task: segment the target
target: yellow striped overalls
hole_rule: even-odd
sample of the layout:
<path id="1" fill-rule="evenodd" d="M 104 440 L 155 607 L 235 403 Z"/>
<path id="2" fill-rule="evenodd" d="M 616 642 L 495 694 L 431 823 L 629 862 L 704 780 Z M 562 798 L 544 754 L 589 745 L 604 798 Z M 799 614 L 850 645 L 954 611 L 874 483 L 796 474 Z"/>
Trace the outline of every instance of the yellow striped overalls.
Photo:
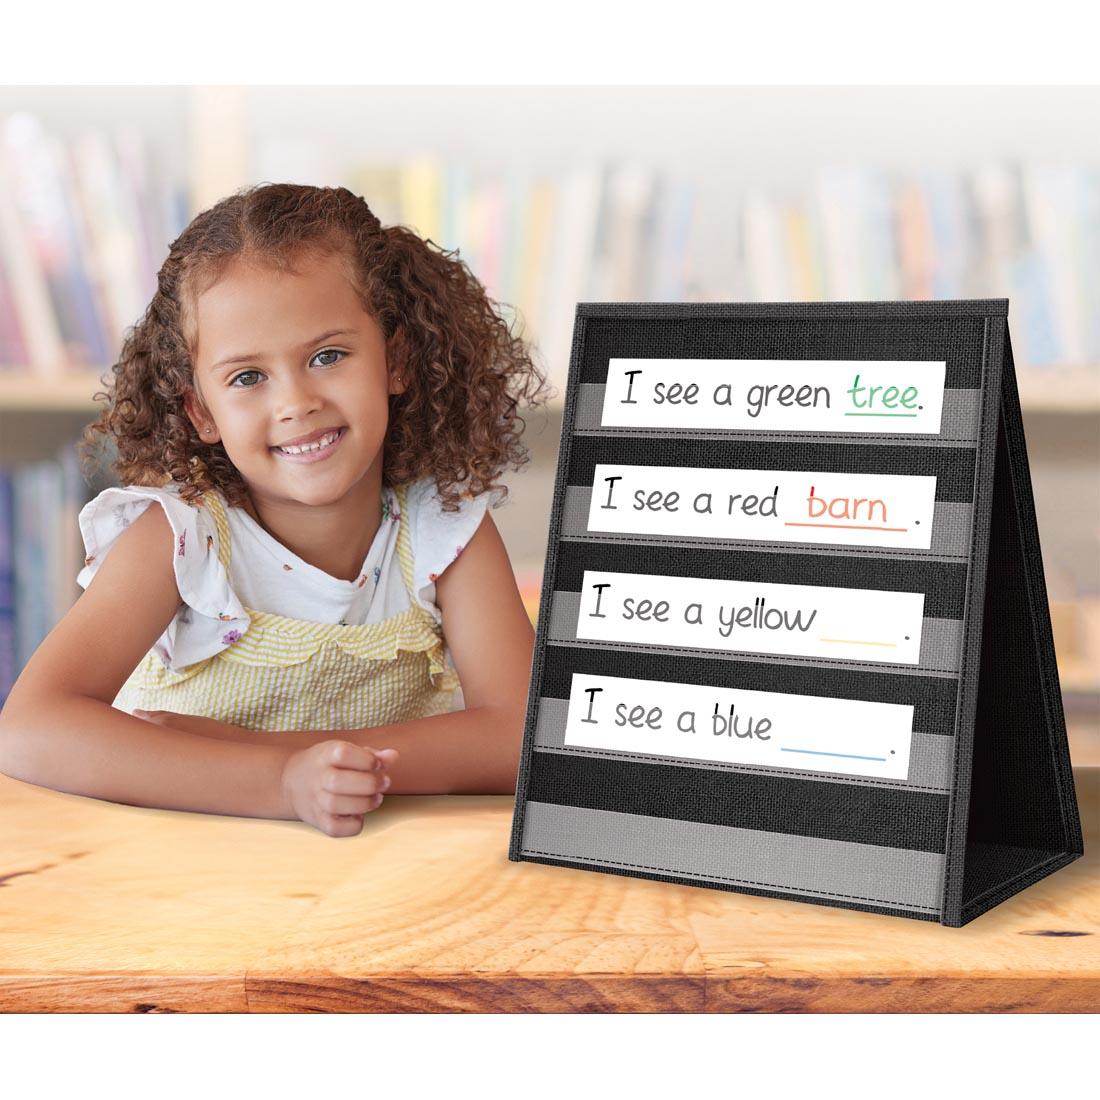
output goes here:
<path id="1" fill-rule="evenodd" d="M 251 624 L 236 643 L 214 655 L 176 672 L 167 669 L 151 649 L 117 694 L 113 706 L 131 712 L 136 708 L 202 715 L 254 730 L 340 730 L 372 727 L 451 710 L 458 681 L 455 671 L 445 665 L 443 631 L 415 598 L 404 488 L 397 488 L 399 523 L 397 551 L 411 607 L 378 623 L 355 625 L 331 624 L 291 618 L 245 607 Z M 222 499 L 215 492 L 206 492 L 201 505 L 208 508 L 218 533 L 218 554 L 228 576 L 230 559 L 230 533 Z"/>

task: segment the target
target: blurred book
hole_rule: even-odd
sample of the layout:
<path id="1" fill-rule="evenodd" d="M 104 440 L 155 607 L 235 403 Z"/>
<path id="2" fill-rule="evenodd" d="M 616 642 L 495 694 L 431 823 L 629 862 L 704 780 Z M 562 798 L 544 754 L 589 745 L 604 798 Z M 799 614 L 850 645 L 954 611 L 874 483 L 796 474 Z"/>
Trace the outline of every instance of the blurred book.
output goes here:
<path id="1" fill-rule="evenodd" d="M 1050 326 L 1057 338 L 1050 357 L 1057 362 L 1082 363 L 1097 352 L 1096 344 L 1089 348 L 1090 327 L 1087 319 L 1091 316 L 1094 326 L 1100 298 L 1095 282 L 1091 284 L 1092 297 L 1087 299 L 1086 273 L 1090 265 L 1095 279 L 1096 253 L 1100 250 L 1099 224 L 1087 217 L 1090 189 L 1094 208 L 1096 181 L 1089 181 L 1083 172 L 1068 168 L 1030 167 L 1023 174 L 1023 193 L 1027 220 L 1047 285 L 1046 301 L 1050 312 Z"/>
<path id="2" fill-rule="evenodd" d="M 828 298 L 842 300 L 898 299 L 900 291 L 892 197 L 886 178 L 877 171 L 852 167 L 831 167 L 822 170 L 817 179 L 816 194 L 816 212 L 821 224 Z"/>
<path id="3" fill-rule="evenodd" d="M 13 478 L 9 470 L 0 467 L 0 707 L 7 697 L 20 669 L 18 649 L 16 639 L 14 556 L 15 548 Z"/>
<path id="4" fill-rule="evenodd" d="M 652 301 L 675 301 L 689 296 L 689 257 L 691 232 L 696 209 L 696 185 L 687 179 L 662 175 L 657 177 L 651 229 L 652 246 L 647 253 L 643 251 L 643 261 L 647 269 L 648 280 L 641 299 Z"/>
<path id="5" fill-rule="evenodd" d="M 116 360 L 126 330 L 140 319 L 156 288 L 155 273 L 166 257 L 169 245 L 186 224 L 185 181 L 166 185 L 138 131 L 121 127 L 109 134 L 98 128 L 85 130 L 67 142 L 47 130 L 36 116 L 16 112 L 0 122 L 0 369 L 52 378 L 81 370 L 101 373 Z"/>
<path id="6" fill-rule="evenodd" d="M 29 341 L 32 361 L 51 374 L 67 367 L 85 368 L 107 361 L 106 319 L 97 276 L 100 267 L 88 244 L 86 215 L 77 207 L 78 195 L 69 154 L 71 150 L 31 115 L 19 112 L 5 119 L 2 134 L 2 158 L 6 163 L 4 185 L 17 212 L 25 238 L 56 323 L 50 330 L 60 336 L 62 355 L 59 359 L 55 341 L 40 356 L 36 338 Z"/>
<path id="7" fill-rule="evenodd" d="M 75 447 L 67 444 L 54 459 L 25 463 L 13 468 L 0 468 L 0 706 L 6 698 L 16 677 L 49 632 L 67 612 L 81 593 L 75 577 L 83 567 L 83 546 L 77 515 L 93 494 L 82 477 Z"/>
<path id="8" fill-rule="evenodd" d="M 15 323 L 5 326 L 5 346 L 0 349 L 0 366 L 24 370 L 29 369 L 44 376 L 55 376 L 65 370 L 65 352 L 61 328 L 47 278 L 47 263 L 36 248 L 30 213 L 18 198 L 21 188 L 17 168 L 20 157 L 9 149 L 19 144 L 18 135 L 21 116 L 11 116 L 3 124 L 3 153 L 0 157 L 0 277 L 5 283 L 0 298 L 12 302 L 16 315 Z"/>

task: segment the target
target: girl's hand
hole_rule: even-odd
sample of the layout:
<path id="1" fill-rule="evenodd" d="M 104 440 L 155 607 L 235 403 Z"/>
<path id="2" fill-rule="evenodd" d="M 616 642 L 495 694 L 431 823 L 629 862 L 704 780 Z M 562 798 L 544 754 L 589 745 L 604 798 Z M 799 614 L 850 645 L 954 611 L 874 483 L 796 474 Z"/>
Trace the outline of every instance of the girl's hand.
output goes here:
<path id="1" fill-rule="evenodd" d="M 283 768 L 282 787 L 288 813 L 333 837 L 354 836 L 361 832 L 364 815 L 380 806 L 384 792 L 390 785 L 387 769 L 399 756 L 395 749 L 375 750 L 346 741 L 328 740 L 291 754 Z"/>

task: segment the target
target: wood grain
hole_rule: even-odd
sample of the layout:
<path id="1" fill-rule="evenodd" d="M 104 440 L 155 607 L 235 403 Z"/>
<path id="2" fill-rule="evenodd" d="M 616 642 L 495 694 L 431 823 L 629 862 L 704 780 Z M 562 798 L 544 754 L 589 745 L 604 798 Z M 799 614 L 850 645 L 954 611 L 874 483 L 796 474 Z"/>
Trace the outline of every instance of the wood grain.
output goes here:
<path id="1" fill-rule="evenodd" d="M 1100 879 L 1097 860 L 1100 769 L 1076 772 L 1087 838 L 1085 857 L 961 929 L 793 902 L 506 860 L 513 801 L 504 796 L 390 797 L 356 838 L 330 839 L 304 825 L 134 808 L 52 792 L 0 776 L 0 1010 L 11 1012 L 963 1012 L 1079 1012 L 1100 1010 Z"/>

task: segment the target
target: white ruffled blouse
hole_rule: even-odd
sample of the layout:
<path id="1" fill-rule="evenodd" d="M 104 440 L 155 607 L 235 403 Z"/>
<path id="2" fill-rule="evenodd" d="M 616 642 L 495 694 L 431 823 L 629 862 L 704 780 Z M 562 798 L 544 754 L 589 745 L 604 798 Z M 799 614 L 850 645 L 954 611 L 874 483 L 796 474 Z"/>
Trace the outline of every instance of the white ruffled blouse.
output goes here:
<path id="1" fill-rule="evenodd" d="M 86 589 L 119 534 L 155 501 L 163 508 L 175 535 L 174 569 L 182 604 L 153 649 L 166 667 L 176 672 L 231 646 L 250 625 L 246 608 L 314 622 L 354 625 L 378 622 L 410 608 L 396 547 L 400 519 L 407 521 L 413 560 L 414 589 L 417 601 L 441 624 L 442 615 L 435 601 L 435 580 L 456 559 L 479 526 L 488 506 L 487 495 L 460 499 L 458 512 L 443 512 L 434 479 L 424 478 L 407 486 L 405 518 L 400 516 L 395 492 L 383 486 L 381 524 L 355 581 L 332 577 L 291 552 L 241 508 L 225 506 L 232 543 L 228 576 L 218 557 L 214 522 L 206 509 L 191 506 L 181 499 L 177 482 L 160 487 L 131 486 L 105 489 L 79 512 L 79 523 L 87 556 L 76 582 Z M 447 667 L 454 667 L 447 650 Z"/>

